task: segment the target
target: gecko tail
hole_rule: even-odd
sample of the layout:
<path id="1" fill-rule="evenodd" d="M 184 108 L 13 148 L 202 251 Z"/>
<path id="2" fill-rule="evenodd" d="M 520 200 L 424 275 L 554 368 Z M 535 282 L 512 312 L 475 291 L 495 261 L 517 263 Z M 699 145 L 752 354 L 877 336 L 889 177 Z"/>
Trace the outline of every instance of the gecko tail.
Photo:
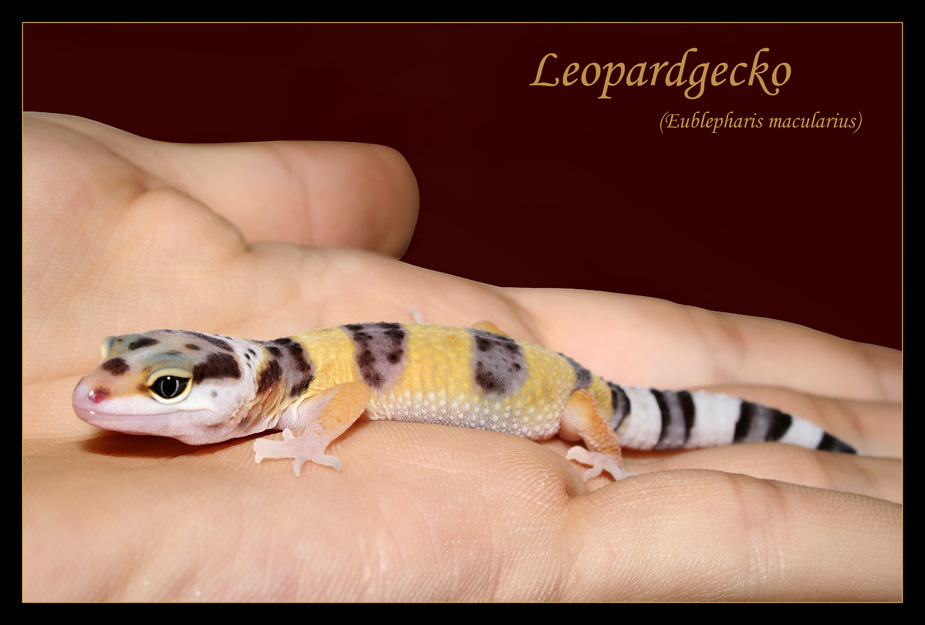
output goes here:
<path id="1" fill-rule="evenodd" d="M 688 449 L 754 442 L 777 442 L 791 444 L 806 448 L 840 453 L 859 454 L 855 448 L 812 423 L 777 409 L 758 403 L 731 396 L 703 391 L 670 391 L 636 387 L 626 387 L 608 383 L 611 389 L 613 413 L 610 422 L 625 448 L 649 450 Z"/>

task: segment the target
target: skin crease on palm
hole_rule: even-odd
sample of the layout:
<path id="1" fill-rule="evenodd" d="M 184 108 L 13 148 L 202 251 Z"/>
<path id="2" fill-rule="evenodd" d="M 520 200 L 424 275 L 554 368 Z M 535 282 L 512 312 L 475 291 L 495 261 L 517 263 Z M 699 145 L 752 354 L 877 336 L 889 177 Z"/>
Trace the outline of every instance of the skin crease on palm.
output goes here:
<path id="1" fill-rule="evenodd" d="M 94 600 L 900 600 L 902 596 L 902 352 L 843 340 L 782 322 L 721 314 L 652 299 L 605 293 L 496 288 L 403 264 L 398 259 L 410 239 L 418 211 L 417 181 L 400 154 L 380 146 L 315 142 L 193 146 L 153 142 L 82 118 L 26 113 L 23 117 L 22 596 L 25 601 Z M 264 339 L 355 321 L 408 321 L 413 306 L 429 321 L 465 325 L 487 318 L 512 335 L 562 351 L 611 381 L 669 388 L 702 388 L 744 395 L 813 420 L 865 453 L 857 457 L 765 444 L 672 453 L 626 452 L 627 468 L 639 476 L 616 483 L 605 477 L 582 483 L 580 467 L 563 459 L 568 445 L 557 440 L 539 444 L 509 435 L 424 424 L 359 422 L 331 446 L 344 470 L 310 466 L 296 479 L 288 462 L 254 464 L 252 438 L 196 448 L 168 439 L 101 432 L 75 418 L 69 400 L 77 380 L 97 365 L 101 337 L 169 326 Z"/>

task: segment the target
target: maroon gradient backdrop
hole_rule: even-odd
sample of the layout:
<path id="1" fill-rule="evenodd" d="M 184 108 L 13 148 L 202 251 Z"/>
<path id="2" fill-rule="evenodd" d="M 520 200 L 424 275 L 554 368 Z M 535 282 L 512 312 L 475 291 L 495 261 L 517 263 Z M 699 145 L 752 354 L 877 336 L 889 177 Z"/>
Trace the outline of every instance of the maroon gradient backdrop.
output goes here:
<path id="1" fill-rule="evenodd" d="M 288 139 L 341 140 L 381 143 L 399 149 L 414 169 L 421 191 L 421 214 L 406 262 L 498 285 L 581 288 L 648 295 L 707 308 L 788 320 L 851 339 L 900 348 L 902 341 L 902 26 L 897 24 L 482 24 L 114 25 L 26 24 L 23 28 L 23 108 L 85 116 L 144 136 L 167 141 L 212 142 Z M 793 75 L 774 98 L 755 87 L 708 86 L 701 99 L 686 100 L 681 89 L 663 84 L 611 88 L 609 100 L 597 99 L 602 86 L 531 87 L 541 58 L 552 51 L 547 78 L 570 62 L 677 63 L 688 48 L 687 74 L 699 63 L 750 63 L 759 48 L 768 48 L 761 61 L 790 64 Z M 764 128 L 660 132 L 664 113 L 704 113 L 764 118 Z M 767 128 L 769 117 L 811 116 L 818 111 L 822 116 L 863 117 L 861 130 Z"/>

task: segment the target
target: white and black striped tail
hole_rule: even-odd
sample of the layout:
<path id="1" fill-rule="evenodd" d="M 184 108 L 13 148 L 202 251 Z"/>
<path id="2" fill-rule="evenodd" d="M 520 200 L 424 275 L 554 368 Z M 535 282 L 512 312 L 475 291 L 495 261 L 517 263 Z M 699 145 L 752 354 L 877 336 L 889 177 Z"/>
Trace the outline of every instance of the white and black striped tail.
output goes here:
<path id="1" fill-rule="evenodd" d="M 778 442 L 792 444 L 807 448 L 846 453 L 858 453 L 854 448 L 815 425 L 777 409 L 734 397 L 702 391 L 666 391 L 637 387 L 622 387 L 608 382 L 612 392 L 613 414 L 610 421 L 620 440 L 622 446 L 633 449 L 689 449 L 752 442 Z"/>

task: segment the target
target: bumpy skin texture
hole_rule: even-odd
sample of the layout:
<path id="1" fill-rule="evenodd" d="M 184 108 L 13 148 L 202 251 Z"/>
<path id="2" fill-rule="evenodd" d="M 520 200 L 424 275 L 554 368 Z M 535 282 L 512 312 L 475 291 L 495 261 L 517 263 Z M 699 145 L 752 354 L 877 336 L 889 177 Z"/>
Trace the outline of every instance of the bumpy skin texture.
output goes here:
<path id="1" fill-rule="evenodd" d="M 848 452 L 855 451 L 814 425 L 772 408 L 724 395 L 623 387 L 607 382 L 568 357 L 534 344 L 515 340 L 487 322 L 465 327 L 381 322 L 350 324 L 270 341 L 254 341 L 195 332 L 166 330 L 107 338 L 103 343 L 103 363 L 76 386 L 73 399 L 76 415 L 97 426 L 122 432 L 168 436 L 192 444 L 214 443 L 271 430 L 283 429 L 283 441 L 257 440 L 255 458 L 293 458 L 297 476 L 307 460 L 340 469 L 340 461 L 325 449 L 365 412 L 370 419 L 429 423 L 504 432 L 539 441 L 558 435 L 585 443 L 571 450 L 568 457 L 592 466 L 584 475 L 586 480 L 606 471 L 619 480 L 626 476 L 620 453 L 620 439 L 637 449 L 680 449 L 744 442 L 783 441 L 811 448 Z"/>

